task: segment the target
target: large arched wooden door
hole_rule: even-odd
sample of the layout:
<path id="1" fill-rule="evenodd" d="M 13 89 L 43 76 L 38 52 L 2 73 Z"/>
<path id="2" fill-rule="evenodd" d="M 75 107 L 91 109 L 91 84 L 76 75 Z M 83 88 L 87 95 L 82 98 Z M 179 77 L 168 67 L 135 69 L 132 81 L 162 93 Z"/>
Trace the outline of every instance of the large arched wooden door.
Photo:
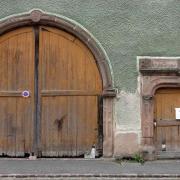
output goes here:
<path id="1" fill-rule="evenodd" d="M 39 54 L 40 56 L 39 71 L 41 111 L 41 151 L 43 156 L 77 156 L 82 155 L 87 151 L 91 149 L 92 145 L 98 145 L 98 98 L 102 91 L 102 81 L 94 58 L 92 54 L 82 42 L 81 42 L 75 37 L 63 31 L 54 28 L 40 27 L 40 39 Z"/>
<path id="2" fill-rule="evenodd" d="M 102 92 L 102 80 L 94 57 L 87 47 L 78 39 L 64 31 L 55 28 L 49 27 L 36 26 L 31 28 L 24 28 L 18 29 L 4 35 L 0 39 L 0 125 L 0 151 L 1 155 L 6 154 L 12 156 L 22 156 L 26 153 L 36 152 L 39 156 L 49 157 L 78 156 L 82 155 L 87 151 L 91 149 L 92 145 L 96 145 L 98 149 L 102 150 L 102 121 L 100 121 L 100 99 Z M 31 95 L 27 98 L 22 97 L 22 92 L 27 89 Z"/>

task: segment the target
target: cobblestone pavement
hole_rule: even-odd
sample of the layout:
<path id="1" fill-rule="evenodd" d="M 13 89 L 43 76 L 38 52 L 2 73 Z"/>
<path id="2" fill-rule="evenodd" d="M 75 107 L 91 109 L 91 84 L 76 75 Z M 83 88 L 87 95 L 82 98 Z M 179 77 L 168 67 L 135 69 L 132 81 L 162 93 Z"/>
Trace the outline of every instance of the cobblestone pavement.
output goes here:
<path id="1" fill-rule="evenodd" d="M 142 165 L 138 163 L 124 162 L 118 163 L 111 159 L 84 160 L 82 159 L 39 159 L 35 160 L 17 159 L 0 159 L 0 179 L 16 179 L 20 178 L 22 180 L 23 178 L 30 179 L 91 179 L 161 179 L 180 179 L 180 160 L 175 160 L 149 161 Z"/>

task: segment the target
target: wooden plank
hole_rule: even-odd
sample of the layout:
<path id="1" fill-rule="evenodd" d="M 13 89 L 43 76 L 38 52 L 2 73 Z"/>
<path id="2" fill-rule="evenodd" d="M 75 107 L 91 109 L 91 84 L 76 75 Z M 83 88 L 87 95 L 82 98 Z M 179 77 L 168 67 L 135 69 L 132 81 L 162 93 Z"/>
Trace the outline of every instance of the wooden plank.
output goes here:
<path id="1" fill-rule="evenodd" d="M 59 35 L 59 36 L 67 39 L 71 41 L 74 41 L 76 38 L 72 35 L 64 31 L 59 30 L 54 28 L 45 26 L 41 26 L 40 29 L 41 27 L 41 31 L 43 31 L 55 34 L 55 35 Z"/>
<path id="2" fill-rule="evenodd" d="M 1 81 L 0 86 L 0 91 L 7 90 L 7 75 L 8 63 L 7 58 L 8 60 L 8 41 L 4 41 L 6 42 L 0 43 L 0 83 Z"/>
<path id="3" fill-rule="evenodd" d="M 172 132 L 171 137 L 171 143 L 172 141 L 171 147 L 172 151 L 178 151 L 179 147 L 180 147 L 179 144 L 180 140 L 179 139 L 179 134 L 178 130 L 179 132 L 178 127 L 180 126 L 171 126 L 171 134 Z"/>
<path id="4" fill-rule="evenodd" d="M 49 116 L 48 117 L 49 112 L 49 108 L 48 108 L 47 104 L 49 104 L 49 100 L 46 98 L 42 98 L 41 103 L 41 111 L 42 111 L 41 115 L 41 119 L 43 119 L 43 121 L 41 123 L 41 146 L 42 156 L 44 156 L 48 155 L 47 150 L 49 139 L 49 135 L 47 131 L 48 131 L 47 120 Z"/>
<path id="5" fill-rule="evenodd" d="M 1 123 L 0 130 L 0 155 L 6 155 L 7 153 L 8 138 L 7 133 L 8 127 L 7 118 L 6 114 L 7 116 L 7 99 L 5 98 L 0 98 L 0 118 L 1 116 L 0 123 Z M 7 62 L 8 56 L 8 49 L 9 43 L 10 42 L 6 41 L 0 44 L 0 83 L 0 90 L 7 90 L 8 88 L 7 78 L 8 76 L 8 60 Z"/>
<path id="6" fill-rule="evenodd" d="M 2 154 L 6 155 L 7 153 L 8 138 L 7 134 L 8 130 L 7 115 L 7 99 L 3 98 L 0 98 L 0 114 L 1 118 L 0 123 L 1 121 L 0 132 L 0 155 L 4 155 Z"/>
<path id="7" fill-rule="evenodd" d="M 58 110 L 59 114 L 57 119 L 60 120 L 59 124 L 56 125 L 58 129 L 58 150 L 57 148 L 58 155 L 59 157 L 66 156 L 70 154 L 69 152 L 70 142 L 68 124 L 69 126 L 68 111 L 68 98 L 67 96 L 65 97 L 60 96 L 57 101 L 56 108 L 60 109 Z M 60 103 L 60 107 L 59 105 Z"/>
<path id="8" fill-rule="evenodd" d="M 91 127 L 88 127 L 88 123 L 89 117 L 87 117 L 87 108 L 86 104 L 87 100 L 87 96 L 82 96 L 80 97 L 76 97 L 76 101 L 77 107 L 76 105 L 77 113 L 76 121 L 77 133 L 77 137 L 76 141 L 77 147 L 77 156 L 84 155 L 86 151 L 90 150 L 91 147 L 86 147 L 88 146 L 87 135 L 87 130 Z"/>
<path id="9" fill-rule="evenodd" d="M 63 146 L 62 139 L 63 133 L 65 133 L 67 117 L 66 104 L 66 99 L 65 97 L 61 98 L 62 97 L 57 98 L 53 97 L 53 108 L 54 120 L 52 126 L 53 129 L 52 134 L 52 153 L 53 151 L 52 155 L 56 157 L 60 156 L 59 151 L 61 151 L 63 156 L 64 153 L 63 152 Z M 56 58 L 59 57 L 61 54 L 61 52 L 59 52 L 60 43 L 59 42 L 59 38 L 53 34 L 51 33 L 50 39 L 53 44 L 50 44 L 55 48 L 51 49 L 53 50 L 53 56 L 51 56 L 54 60 L 52 65 L 55 67 L 53 76 L 54 76 L 55 81 L 58 82 L 60 76 L 59 71 L 63 70 L 62 69 L 58 69 L 60 65 L 60 63 L 58 59 Z M 57 84 L 53 82 L 52 86 L 50 86 L 54 88 L 52 89 L 56 89 L 61 86 L 62 86 L 61 84 L 55 85 Z M 66 143 L 66 140 L 65 141 Z"/>
<path id="10" fill-rule="evenodd" d="M 156 93 L 157 94 L 172 94 L 170 95 L 175 94 L 179 94 L 180 93 L 180 89 L 176 88 L 161 88 L 157 90 Z"/>
<path id="11" fill-rule="evenodd" d="M 16 30 L 12 31 L 9 32 L 4 35 L 3 34 L 0 38 L 0 43 L 2 43 L 8 41 L 8 39 L 13 38 L 17 38 L 14 36 L 17 36 L 21 34 L 28 33 L 28 32 L 32 33 L 32 29 L 28 27 L 22 27 L 24 28 L 20 28 Z"/>
<path id="12" fill-rule="evenodd" d="M 71 71 L 71 76 L 68 77 L 71 78 L 67 80 L 71 83 L 69 83 L 69 88 L 73 90 L 77 90 L 75 89 L 82 90 L 86 90 L 86 86 L 85 82 L 86 78 L 86 55 L 84 49 L 81 49 L 80 45 L 79 47 L 75 42 L 73 43 L 69 43 L 69 50 L 70 54 L 69 61 L 69 67 L 68 71 Z M 90 88 L 89 91 L 91 90 Z"/>
<path id="13" fill-rule="evenodd" d="M 56 86 L 56 90 L 67 90 L 68 88 L 68 78 L 69 74 L 68 69 L 69 57 L 70 55 L 68 54 L 69 42 L 66 40 L 64 40 L 58 36 L 56 36 L 58 40 L 58 45 L 55 47 L 53 48 L 56 48 L 56 53 L 57 51 L 56 57 L 57 55 L 56 61 L 57 59 L 56 66 L 56 74 L 57 72 L 56 79 L 57 83 Z M 60 59 L 58 58 L 59 56 L 60 58 Z"/>
<path id="14" fill-rule="evenodd" d="M 172 130 L 171 127 L 166 127 L 164 128 L 165 130 L 164 134 L 165 132 L 165 137 L 166 143 L 165 141 L 166 145 L 166 151 L 171 151 L 172 149 L 172 144 L 176 143 L 174 142 L 172 142 L 172 134 L 171 136 L 172 132 L 171 134 Z"/>
<path id="15" fill-rule="evenodd" d="M 0 100 L 0 124 L 1 122 L 0 131 L 0 155 L 6 155 L 7 153 L 7 131 L 8 127 L 7 119 L 6 114 L 7 116 L 7 99 L 1 97 Z M 7 80 L 8 68 L 8 60 L 7 62 L 8 56 L 8 41 L 6 41 L 0 44 L 0 83 L 0 90 L 7 90 L 8 86 Z"/>
<path id="16" fill-rule="evenodd" d="M 6 116 L 7 116 L 8 130 L 7 134 L 8 138 L 8 146 L 7 144 L 8 149 L 7 154 L 10 156 L 15 156 L 16 154 L 16 127 L 17 115 L 16 117 L 17 110 L 16 112 L 17 104 L 17 99 L 15 98 L 8 98 L 8 108 Z M 16 82 L 17 78 L 16 67 L 18 62 L 18 58 L 19 54 L 17 53 L 18 41 L 18 36 L 13 36 L 13 37 L 8 39 L 9 43 L 8 50 L 9 48 L 8 57 L 8 90 L 10 91 L 17 90 L 17 86 Z"/>
<path id="17" fill-rule="evenodd" d="M 0 97 L 22 97 L 22 91 L 0 91 Z M 30 91 L 30 96 L 28 97 L 31 97 L 31 93 Z"/>
<path id="18" fill-rule="evenodd" d="M 41 93 L 40 93 L 42 89 L 46 89 L 46 80 L 48 76 L 48 73 L 46 65 L 47 60 L 49 57 L 49 34 L 44 34 L 47 32 L 41 30 L 43 29 L 39 28 L 39 67 L 39 95 L 41 96 Z M 41 149 L 42 156 L 48 156 L 47 148 L 48 146 L 49 138 L 47 121 L 49 112 L 49 109 L 47 105 L 50 104 L 49 101 L 49 99 L 45 97 L 43 98 L 41 97 L 41 135 L 40 137 Z"/>
<path id="19" fill-rule="evenodd" d="M 156 136 L 157 134 L 156 139 L 156 150 L 161 151 L 162 151 L 162 142 L 164 138 L 163 137 L 162 132 L 162 128 L 161 127 L 157 127 L 156 130 Z"/>
<path id="20" fill-rule="evenodd" d="M 16 49 L 16 52 L 22 52 L 20 53 L 16 53 L 18 54 L 15 58 L 14 56 L 14 61 L 16 61 L 17 62 L 14 68 L 16 68 L 16 78 L 15 82 L 16 82 L 17 89 L 22 89 L 24 86 L 25 81 L 27 80 L 26 73 L 26 65 L 27 67 L 26 60 L 26 51 L 27 33 L 25 33 L 15 36 L 18 38 L 17 41 L 17 45 L 18 49 Z M 25 140 L 24 138 L 25 134 L 24 123 L 25 125 L 24 118 L 24 113 L 26 106 L 26 101 L 23 101 L 26 99 L 20 98 L 15 98 L 16 100 L 16 145 L 15 143 L 16 149 L 16 156 L 24 156 L 24 152 Z M 21 68 L 21 72 L 20 70 Z"/>
<path id="21" fill-rule="evenodd" d="M 180 121 L 178 120 L 157 120 L 157 126 L 162 126 L 160 127 L 165 126 L 179 126 L 180 125 Z"/>
<path id="22" fill-rule="evenodd" d="M 83 96 L 81 95 L 86 96 L 96 96 L 100 94 L 102 92 L 98 91 L 91 91 L 75 90 L 42 90 L 41 92 L 42 96 Z"/>
<path id="23" fill-rule="evenodd" d="M 16 104 L 17 106 L 16 101 L 16 99 L 14 98 L 8 98 L 7 100 L 8 102 L 6 118 L 7 128 L 7 152 L 6 152 L 8 156 L 14 156 L 12 157 L 16 156 Z"/>
<path id="24" fill-rule="evenodd" d="M 88 141 L 87 147 L 92 148 L 92 145 L 98 146 L 98 97 L 96 96 L 92 96 L 94 97 L 87 97 L 86 108 L 88 109 L 86 110 L 87 112 L 86 116 L 88 124 L 87 133 L 87 143 Z"/>

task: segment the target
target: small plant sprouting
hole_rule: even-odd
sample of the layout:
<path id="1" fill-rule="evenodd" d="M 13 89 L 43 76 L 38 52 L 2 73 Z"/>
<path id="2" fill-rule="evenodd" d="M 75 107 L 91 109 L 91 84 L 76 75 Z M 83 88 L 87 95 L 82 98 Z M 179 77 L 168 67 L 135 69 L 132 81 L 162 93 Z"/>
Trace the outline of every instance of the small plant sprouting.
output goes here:
<path id="1" fill-rule="evenodd" d="M 123 162 L 135 162 L 143 164 L 145 163 L 145 161 L 142 155 L 143 154 L 137 153 L 133 154 L 135 155 L 120 157 L 118 157 L 114 160 L 118 163 L 121 164 Z"/>
<path id="2" fill-rule="evenodd" d="M 138 154 L 134 154 L 132 158 L 132 160 L 133 160 L 139 163 L 144 164 L 145 161 L 141 154 L 137 153 Z"/>

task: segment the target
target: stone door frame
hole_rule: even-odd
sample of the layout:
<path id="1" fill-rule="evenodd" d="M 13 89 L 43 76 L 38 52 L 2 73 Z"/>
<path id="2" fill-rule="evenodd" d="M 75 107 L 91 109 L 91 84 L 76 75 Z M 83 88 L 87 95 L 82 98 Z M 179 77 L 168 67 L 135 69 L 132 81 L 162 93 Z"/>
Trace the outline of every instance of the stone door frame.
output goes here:
<path id="1" fill-rule="evenodd" d="M 173 87 L 180 88 L 180 57 L 148 57 L 144 56 L 146 57 L 138 57 L 138 62 L 140 75 L 140 79 L 141 109 L 141 119 L 142 139 L 141 143 L 142 147 L 142 151 L 146 154 L 148 159 L 152 159 L 156 158 L 156 151 L 154 141 L 154 96 L 156 92 L 157 89 L 164 87 Z"/>
<path id="2" fill-rule="evenodd" d="M 29 12 L 18 15 L 14 15 L 6 18 L 0 21 L 0 35 L 17 28 L 26 26 L 39 25 L 43 25 L 55 27 L 66 31 L 74 35 L 82 41 L 90 50 L 94 56 L 96 61 L 97 66 L 100 72 L 103 83 L 103 95 L 102 93 L 103 99 L 103 134 L 104 138 L 103 143 L 103 157 L 112 157 L 114 152 L 114 145 L 113 141 L 114 137 L 114 124 L 113 120 L 114 98 L 116 95 L 116 89 L 114 88 L 113 77 L 110 62 L 103 48 L 100 44 L 86 29 L 76 22 L 63 16 L 59 16 L 47 13 L 44 12 L 38 9 L 36 9 Z"/>

